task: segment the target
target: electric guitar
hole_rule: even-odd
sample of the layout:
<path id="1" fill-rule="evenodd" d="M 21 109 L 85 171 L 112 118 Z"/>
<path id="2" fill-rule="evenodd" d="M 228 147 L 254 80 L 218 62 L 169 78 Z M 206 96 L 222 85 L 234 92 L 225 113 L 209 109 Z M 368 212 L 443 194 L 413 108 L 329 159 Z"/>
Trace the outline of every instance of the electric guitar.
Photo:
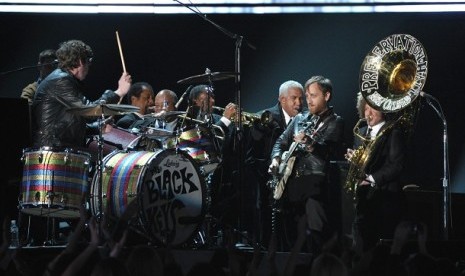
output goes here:
<path id="1" fill-rule="evenodd" d="M 277 174 L 273 175 L 273 179 L 269 181 L 270 185 L 273 189 L 273 198 L 277 200 L 281 198 L 286 184 L 288 179 L 292 172 L 294 164 L 296 158 L 294 154 L 296 150 L 300 143 L 294 141 L 291 145 L 288 151 L 285 151 L 282 155 L 280 164 L 278 170 Z M 316 129 L 315 131 L 316 123 L 320 117 L 314 116 L 309 124 L 305 126 L 303 130 L 299 131 L 306 133 L 309 137 L 313 139 L 310 147 L 314 144 L 315 140 L 313 138 L 316 134 Z M 321 122 L 319 128 L 324 124 Z M 309 128 L 312 130 L 308 133 Z"/>

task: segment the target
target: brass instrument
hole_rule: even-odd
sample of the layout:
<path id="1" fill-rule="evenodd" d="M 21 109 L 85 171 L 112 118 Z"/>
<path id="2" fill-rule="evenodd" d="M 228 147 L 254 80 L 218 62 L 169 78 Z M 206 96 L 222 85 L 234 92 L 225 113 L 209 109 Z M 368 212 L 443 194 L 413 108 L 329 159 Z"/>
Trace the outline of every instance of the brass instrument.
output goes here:
<path id="1" fill-rule="evenodd" d="M 385 114 L 387 124 L 375 138 L 370 140 L 360 134 L 359 125 L 367 120 L 363 118 L 358 121 L 353 130 L 354 135 L 362 141 L 361 145 L 354 151 L 349 161 L 349 168 L 344 186 L 345 190 L 355 195 L 357 185 L 365 176 L 365 170 L 367 163 L 371 160 L 372 154 L 382 136 L 394 126 L 399 126 L 410 135 L 413 130 L 413 124 L 419 109 L 419 101 L 416 101 L 426 80 L 428 62 L 425 50 L 419 41 L 407 34 L 396 34 L 385 38 L 376 45 L 365 58 L 360 70 L 360 95 L 367 104 Z"/>
<path id="2" fill-rule="evenodd" d="M 242 112 L 241 113 L 241 120 L 243 125 L 248 126 L 252 126 L 255 121 L 259 121 L 261 124 L 265 125 L 271 122 L 272 121 L 272 117 L 271 112 L 267 111 L 266 111 L 261 114 Z M 213 109 L 215 109 L 221 112 L 224 112 L 225 110 L 224 108 L 216 106 L 213 106 Z M 232 123 L 236 121 L 236 116 L 235 116 L 231 119 Z"/>

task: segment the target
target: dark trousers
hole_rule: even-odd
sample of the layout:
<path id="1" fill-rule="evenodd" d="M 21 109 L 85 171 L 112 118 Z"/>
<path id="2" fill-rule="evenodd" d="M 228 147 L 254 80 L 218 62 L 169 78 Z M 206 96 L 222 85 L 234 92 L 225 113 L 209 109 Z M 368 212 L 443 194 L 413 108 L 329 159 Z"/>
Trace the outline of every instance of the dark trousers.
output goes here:
<path id="1" fill-rule="evenodd" d="M 307 239 L 308 239 L 306 251 L 315 254 L 319 254 L 323 243 L 334 233 L 328 223 L 327 210 L 327 204 L 325 195 L 327 186 L 325 177 L 318 175 L 307 175 L 296 178 L 289 179 L 282 198 L 281 212 L 281 216 L 283 224 L 283 234 L 285 237 L 285 250 L 290 250 L 295 243 L 297 235 L 297 227 L 299 219 L 302 215 L 306 215 L 307 227 Z"/>
<path id="2" fill-rule="evenodd" d="M 394 192 L 385 190 L 374 190 L 370 187 L 359 187 L 357 194 L 356 215 L 353 224 L 353 229 L 354 249 L 360 253 L 371 249 L 376 246 L 380 239 L 390 239 L 393 237 L 395 228 L 402 218 L 402 214 L 406 207 L 405 197 L 402 191 L 398 192 Z"/>

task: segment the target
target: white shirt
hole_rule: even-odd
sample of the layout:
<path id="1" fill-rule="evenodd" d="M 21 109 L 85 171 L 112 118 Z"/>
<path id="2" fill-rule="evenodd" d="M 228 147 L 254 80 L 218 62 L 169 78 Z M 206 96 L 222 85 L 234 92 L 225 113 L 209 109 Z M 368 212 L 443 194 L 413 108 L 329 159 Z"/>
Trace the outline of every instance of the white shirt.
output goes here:
<path id="1" fill-rule="evenodd" d="M 374 139 L 377 135 L 380 130 L 385 123 L 385 121 L 383 121 L 379 123 L 378 124 L 373 126 L 369 126 L 368 128 L 371 128 L 370 137 L 372 139 Z"/>
<path id="2" fill-rule="evenodd" d="M 292 116 L 291 118 L 289 114 L 287 114 L 287 112 L 283 109 L 282 109 L 285 119 L 286 125 L 288 125 L 292 118 Z"/>

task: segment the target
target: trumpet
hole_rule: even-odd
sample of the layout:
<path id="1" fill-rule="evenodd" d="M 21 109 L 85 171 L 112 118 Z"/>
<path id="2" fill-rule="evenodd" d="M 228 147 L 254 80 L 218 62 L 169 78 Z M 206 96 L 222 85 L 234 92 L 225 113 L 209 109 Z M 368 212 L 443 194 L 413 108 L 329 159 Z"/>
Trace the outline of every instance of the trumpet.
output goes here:
<path id="1" fill-rule="evenodd" d="M 261 114 L 261 115 L 254 113 L 245 112 L 241 112 L 241 120 L 243 125 L 248 126 L 252 126 L 255 121 L 259 121 L 262 125 L 266 125 L 272 121 L 272 116 L 270 111 L 266 111 Z M 221 112 L 224 112 L 225 110 L 224 108 L 216 106 L 213 106 L 213 109 L 215 109 Z M 234 122 L 236 121 L 236 116 L 235 116 L 230 120 Z"/>

